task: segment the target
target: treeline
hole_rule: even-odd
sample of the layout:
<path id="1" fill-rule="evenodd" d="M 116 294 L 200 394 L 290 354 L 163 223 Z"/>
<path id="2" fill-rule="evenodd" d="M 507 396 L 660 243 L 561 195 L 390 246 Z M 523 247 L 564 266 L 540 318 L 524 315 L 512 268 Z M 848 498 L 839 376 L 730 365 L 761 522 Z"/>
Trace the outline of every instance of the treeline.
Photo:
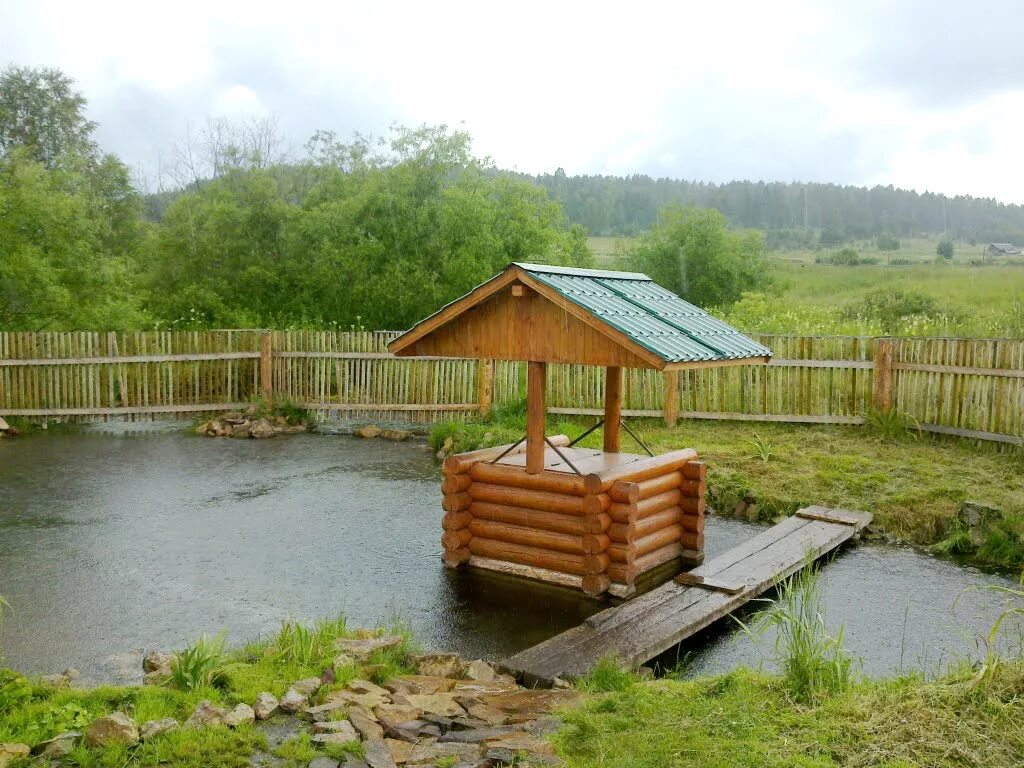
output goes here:
<path id="1" fill-rule="evenodd" d="M 60 71 L 10 67 L 0 75 L 0 329 L 186 327 L 329 327 L 404 328 L 462 294 L 513 261 L 541 260 L 553 264 L 588 266 L 592 260 L 582 228 L 571 225 L 542 187 L 501 174 L 471 154 L 468 135 L 443 128 L 396 128 L 381 141 L 358 136 L 347 144 L 328 131 L 315 134 L 300 161 L 280 155 L 274 125 L 263 120 L 237 126 L 215 121 L 174 155 L 175 192 L 161 197 L 157 221 L 143 215 L 154 199 L 144 200 L 130 182 L 126 167 L 115 157 L 101 152 L 92 139 L 95 126 L 84 117 L 84 100 Z"/>
<path id="2" fill-rule="evenodd" d="M 634 236 L 652 229 L 662 208 L 672 204 L 717 209 L 736 227 L 764 229 L 770 247 L 805 247 L 819 244 L 831 246 L 850 240 L 869 238 L 882 233 L 904 237 L 925 234 L 945 234 L 970 243 L 989 241 L 1024 243 L 1024 206 L 1004 204 L 994 200 L 962 196 L 952 197 L 879 186 L 870 188 L 827 184 L 736 181 L 724 184 L 636 176 L 568 176 L 560 169 L 553 174 L 520 177 L 544 187 L 553 198 L 562 204 L 569 219 L 585 227 L 591 235 Z"/>

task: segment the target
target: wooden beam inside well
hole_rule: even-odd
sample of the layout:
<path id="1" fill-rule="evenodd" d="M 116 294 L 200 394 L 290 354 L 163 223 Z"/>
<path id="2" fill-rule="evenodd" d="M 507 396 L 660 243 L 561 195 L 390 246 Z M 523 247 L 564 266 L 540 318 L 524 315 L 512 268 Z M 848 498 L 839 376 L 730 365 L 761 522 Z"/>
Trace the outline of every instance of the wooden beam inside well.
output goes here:
<path id="1" fill-rule="evenodd" d="M 623 368 L 608 366 L 606 372 L 604 427 L 604 439 L 603 450 L 608 453 L 619 453 L 621 448 L 621 427 Z"/>
<path id="2" fill-rule="evenodd" d="M 546 399 L 546 362 L 529 361 L 528 365 L 527 378 L 527 426 L 526 449 L 526 473 L 537 474 L 544 470 L 545 456 L 545 444 L 544 440 Z"/>

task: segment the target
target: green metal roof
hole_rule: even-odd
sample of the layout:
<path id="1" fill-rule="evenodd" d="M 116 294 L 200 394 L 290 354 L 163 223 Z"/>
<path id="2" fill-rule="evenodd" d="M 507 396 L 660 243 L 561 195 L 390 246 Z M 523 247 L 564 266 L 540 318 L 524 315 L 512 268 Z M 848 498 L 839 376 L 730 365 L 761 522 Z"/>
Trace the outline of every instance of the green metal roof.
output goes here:
<path id="1" fill-rule="evenodd" d="M 515 263 L 534 278 L 626 335 L 635 342 L 669 363 L 722 361 L 771 356 L 771 350 L 660 286 L 646 274 Z"/>

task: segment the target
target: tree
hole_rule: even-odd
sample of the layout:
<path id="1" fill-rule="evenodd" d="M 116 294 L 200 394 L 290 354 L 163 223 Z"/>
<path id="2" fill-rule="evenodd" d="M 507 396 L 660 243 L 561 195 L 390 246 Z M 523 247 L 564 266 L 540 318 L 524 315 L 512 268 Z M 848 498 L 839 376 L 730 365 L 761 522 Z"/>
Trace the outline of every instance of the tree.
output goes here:
<path id="1" fill-rule="evenodd" d="M 944 238 L 939 241 L 936 250 L 937 255 L 942 258 L 948 260 L 952 259 L 954 254 L 954 245 L 952 239 Z"/>
<path id="2" fill-rule="evenodd" d="M 646 273 L 658 282 L 692 303 L 705 307 L 725 307 L 738 300 L 743 292 L 755 290 L 767 282 L 763 237 L 759 232 L 748 230 L 732 231 L 727 228 L 725 217 L 717 211 L 708 209 L 670 207 L 662 211 L 657 226 L 641 240 L 629 257 L 632 268 Z"/>
<path id="3" fill-rule="evenodd" d="M 52 169 L 72 158 L 93 158 L 98 150 L 91 137 L 96 124 L 85 117 L 86 100 L 74 87 L 74 81 L 57 69 L 22 67 L 10 65 L 0 75 L 0 153 L 5 155 L 17 147 L 46 167 Z"/>

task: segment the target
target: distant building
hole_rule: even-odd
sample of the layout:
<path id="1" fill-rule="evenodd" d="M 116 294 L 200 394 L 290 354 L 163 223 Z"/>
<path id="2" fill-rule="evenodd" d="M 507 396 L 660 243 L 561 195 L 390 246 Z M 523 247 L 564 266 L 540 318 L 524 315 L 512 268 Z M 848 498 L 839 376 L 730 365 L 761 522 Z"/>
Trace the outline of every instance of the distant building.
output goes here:
<path id="1" fill-rule="evenodd" d="M 1009 243 L 990 243 L 986 249 L 986 254 L 992 256 L 1016 255 L 1021 253 L 1021 249 Z"/>

